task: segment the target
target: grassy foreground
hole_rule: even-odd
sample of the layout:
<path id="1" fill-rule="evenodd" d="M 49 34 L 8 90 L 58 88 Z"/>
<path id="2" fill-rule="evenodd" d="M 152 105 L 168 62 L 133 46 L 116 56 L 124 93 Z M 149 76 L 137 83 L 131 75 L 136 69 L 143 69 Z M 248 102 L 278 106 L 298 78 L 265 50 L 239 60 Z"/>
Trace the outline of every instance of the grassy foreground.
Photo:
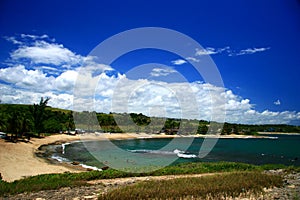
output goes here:
<path id="1" fill-rule="evenodd" d="M 215 199 L 220 199 L 223 197 L 237 197 L 243 194 L 258 194 L 262 192 L 264 187 L 268 188 L 274 186 L 278 187 L 282 185 L 282 178 L 277 175 L 268 175 L 257 171 L 255 172 L 232 172 L 223 174 L 208 176 L 193 178 L 181 178 L 168 180 L 152 181 L 141 182 L 136 184 L 114 189 L 100 196 L 98 200 L 137 199 L 182 199 L 186 198 L 190 199 L 201 198 L 205 199 L 209 197 Z"/>
<path id="2" fill-rule="evenodd" d="M 128 173 L 111 169 L 103 171 L 96 171 L 77 173 L 49 174 L 47 174 L 29 177 L 9 183 L 4 181 L 0 181 L 0 196 L 6 196 L 12 194 L 16 194 L 26 192 L 34 192 L 43 190 L 58 189 L 64 187 L 74 187 L 78 186 L 87 185 L 87 181 L 92 180 L 103 179 L 107 179 L 138 176 L 152 176 L 184 174 L 199 174 L 203 173 L 224 172 L 258 172 L 269 169 L 287 168 L 282 165 L 266 165 L 258 166 L 247 164 L 242 163 L 222 162 L 217 163 L 186 163 L 173 166 L 168 166 L 153 172 L 145 173 Z M 299 170 L 299 168 L 291 168 L 291 170 Z"/>

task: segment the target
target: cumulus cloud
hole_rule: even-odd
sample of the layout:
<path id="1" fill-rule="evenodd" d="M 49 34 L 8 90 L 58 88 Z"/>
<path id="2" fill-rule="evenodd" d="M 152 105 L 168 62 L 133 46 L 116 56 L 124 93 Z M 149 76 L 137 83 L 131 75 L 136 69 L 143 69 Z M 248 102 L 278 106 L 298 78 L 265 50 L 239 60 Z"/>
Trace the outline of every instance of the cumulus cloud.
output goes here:
<path id="1" fill-rule="evenodd" d="M 18 38 L 14 37 L 6 37 L 7 40 L 17 45 L 16 49 L 10 53 L 10 60 L 9 58 L 10 65 L 14 65 L 19 64 L 26 65 L 26 68 L 31 68 L 40 70 L 45 72 L 51 75 L 56 76 L 63 72 L 67 70 L 73 69 L 84 66 L 86 70 L 98 75 L 104 71 L 113 70 L 110 66 L 105 65 L 96 62 L 97 57 L 91 56 L 84 56 L 77 54 L 69 49 L 65 47 L 61 44 L 55 43 L 55 39 L 50 39 L 49 35 L 43 35 L 39 36 L 27 34 L 21 34 Z"/>
<path id="2" fill-rule="evenodd" d="M 25 90 L 17 88 L 14 88 L 8 85 L 2 84 L 0 84 L 1 101 L 5 103 L 18 104 L 30 104 L 37 103 L 39 102 L 41 97 L 48 97 L 52 99 L 49 101 L 49 105 L 54 107 L 61 108 L 69 109 L 73 109 L 73 96 L 74 95 L 62 93 L 64 94 L 57 94 L 53 92 L 50 91 L 46 92 L 40 92 L 29 90 Z"/>
<path id="3" fill-rule="evenodd" d="M 40 91 L 35 89 L 38 84 L 24 90 L 20 88 L 15 88 L 10 85 L 1 84 L 1 100 L 6 103 L 23 103 L 30 104 L 38 102 L 39 98 L 43 96 L 47 96 L 51 98 L 50 105 L 56 107 L 72 109 L 76 106 L 76 110 L 95 110 L 99 112 L 108 112 L 112 111 L 119 112 L 136 112 L 154 116 L 182 117 L 186 118 L 211 120 L 213 108 L 226 113 L 226 121 L 236 123 L 262 124 L 269 123 L 288 123 L 293 120 L 300 120 L 300 112 L 291 111 L 277 112 L 266 110 L 262 112 L 257 112 L 249 99 L 244 99 L 229 90 L 206 83 L 195 82 L 189 83 L 170 83 L 146 80 L 147 79 L 132 80 L 128 79 L 125 75 L 109 76 L 103 73 L 95 77 L 89 76 L 94 85 L 89 93 L 85 91 L 91 88 L 91 82 L 81 82 L 80 89 L 73 91 L 78 72 L 74 71 L 66 71 L 55 79 L 52 86 L 58 88 L 45 91 Z M 77 99 L 73 105 L 73 95 L 77 95 Z M 219 106 L 218 102 L 225 102 L 224 106 Z M 40 76 L 33 76 L 38 80 Z M 218 105 L 214 108 L 213 104 Z M 63 92 L 54 92 L 58 90 Z M 80 95 L 84 93 L 88 95 Z"/>
<path id="4" fill-rule="evenodd" d="M 15 60 L 26 59 L 30 59 L 31 62 L 35 64 L 46 64 L 59 65 L 68 64 L 72 65 L 80 63 L 82 58 L 60 44 L 50 43 L 43 41 L 37 41 L 31 46 L 22 46 L 13 52 L 11 54 L 11 58 Z"/>
<path id="5" fill-rule="evenodd" d="M 24 68 L 26 67 L 22 65 L 18 65 L 16 66 L 0 69 L 0 80 L 4 81 L 4 82 L 15 85 L 17 87 L 28 89 L 34 89 L 34 91 L 47 91 L 53 88 L 52 83 L 54 79 L 52 76 L 48 77 L 41 71 L 37 70 L 28 70 Z"/>
<path id="6" fill-rule="evenodd" d="M 55 85 L 56 89 L 60 91 L 64 91 L 66 93 L 73 93 L 73 89 L 78 75 L 78 71 L 68 70 L 59 75 L 55 80 Z"/>
<path id="7" fill-rule="evenodd" d="M 300 119 L 300 112 L 291 111 L 277 112 L 266 110 L 262 112 L 256 111 L 254 106 L 249 99 L 245 99 L 235 94 L 230 90 L 212 85 L 207 83 L 194 82 L 190 83 L 169 83 L 143 79 L 135 80 L 130 80 L 124 75 L 119 75 L 115 77 L 110 77 L 103 73 L 100 78 L 95 93 L 96 98 L 87 104 L 98 111 L 129 112 L 135 112 L 153 116 L 170 117 L 210 120 L 214 109 L 221 113 L 226 111 L 226 121 L 234 123 L 263 124 L 270 123 L 268 124 L 288 123 L 292 120 Z"/>
<path id="8" fill-rule="evenodd" d="M 109 66 L 96 62 L 94 57 L 79 55 L 59 44 L 50 41 L 48 36 L 21 35 L 20 38 L 7 38 L 13 43 L 19 47 L 11 53 L 11 63 L 0 69 L 0 89 L 1 101 L 5 103 L 11 103 L 32 104 L 38 102 L 41 97 L 51 97 L 49 105 L 55 107 L 78 110 L 95 110 L 99 112 L 140 112 L 147 115 L 156 116 L 212 120 L 211 115 L 218 113 L 226 113 L 226 121 L 236 123 L 263 124 L 269 123 L 276 124 L 289 123 L 296 120 L 300 120 L 300 112 L 292 111 L 275 112 L 267 110 L 260 112 L 256 110 L 250 99 L 246 99 L 225 88 L 215 86 L 207 83 L 197 82 L 167 82 L 143 79 L 133 80 L 128 78 L 123 74 L 108 75 L 105 71 L 114 70 Z M 230 51 L 230 47 L 218 48 L 209 48 L 202 50 L 197 49 L 195 55 L 184 59 L 194 62 L 199 62 L 201 55 L 211 55 Z M 154 67 L 149 75 L 155 77 L 164 77 L 178 72 L 170 67 Z M 255 48 L 253 49 L 245 49 L 241 55 L 265 51 L 268 48 Z M 184 64 L 183 60 L 175 60 L 173 64 Z M 281 101 L 277 100 L 273 103 L 279 105 Z M 29 44 L 27 40 L 34 40 Z"/>

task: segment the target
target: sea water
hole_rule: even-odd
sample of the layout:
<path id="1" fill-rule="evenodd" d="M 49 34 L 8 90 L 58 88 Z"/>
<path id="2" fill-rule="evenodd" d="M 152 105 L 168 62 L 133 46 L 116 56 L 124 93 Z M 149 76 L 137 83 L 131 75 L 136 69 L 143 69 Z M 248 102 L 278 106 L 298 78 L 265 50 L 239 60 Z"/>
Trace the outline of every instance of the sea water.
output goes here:
<path id="1" fill-rule="evenodd" d="M 77 161 L 85 165 L 101 168 L 102 166 L 114 163 L 119 166 L 120 165 L 128 166 L 136 164 L 148 166 L 149 165 L 158 165 L 175 164 L 185 162 L 212 162 L 223 161 L 240 162 L 254 164 L 279 164 L 300 166 L 300 135 L 267 135 L 271 138 L 266 138 L 228 139 L 219 139 L 214 147 L 204 158 L 198 158 L 199 151 L 204 140 L 203 138 L 177 138 L 175 142 L 170 138 L 115 140 L 111 142 L 105 141 L 81 141 L 62 145 L 63 150 L 57 152 L 52 155 L 54 158 L 58 158 L 63 161 Z"/>

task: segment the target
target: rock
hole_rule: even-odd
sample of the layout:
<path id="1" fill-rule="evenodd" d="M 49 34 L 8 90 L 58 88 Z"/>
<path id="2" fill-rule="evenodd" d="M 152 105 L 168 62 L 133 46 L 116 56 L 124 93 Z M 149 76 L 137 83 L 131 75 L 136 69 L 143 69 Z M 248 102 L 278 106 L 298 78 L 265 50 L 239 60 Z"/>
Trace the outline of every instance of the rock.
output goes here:
<path id="1" fill-rule="evenodd" d="M 74 161 L 70 164 L 75 165 L 79 165 L 81 163 L 77 161 Z"/>
<path id="2" fill-rule="evenodd" d="M 93 195 L 89 195 L 91 196 L 85 196 L 82 198 L 87 199 L 97 199 L 97 196 Z"/>
<path id="3" fill-rule="evenodd" d="M 110 168 L 107 166 L 105 166 L 100 169 L 105 170 L 106 170 Z"/>

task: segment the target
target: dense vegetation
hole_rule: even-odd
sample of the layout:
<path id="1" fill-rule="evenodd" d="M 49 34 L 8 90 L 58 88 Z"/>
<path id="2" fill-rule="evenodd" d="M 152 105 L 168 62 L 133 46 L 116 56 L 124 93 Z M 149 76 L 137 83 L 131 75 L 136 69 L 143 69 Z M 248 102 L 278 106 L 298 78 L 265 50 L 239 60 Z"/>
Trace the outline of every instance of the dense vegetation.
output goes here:
<path id="1" fill-rule="evenodd" d="M 103 171 L 94 171 L 78 173 L 49 174 L 47 174 L 29 177 L 9 183 L 4 181 L 0 181 L 0 196 L 4 196 L 10 194 L 14 194 L 26 192 L 31 192 L 44 190 L 57 189 L 63 187 L 74 187 L 78 186 L 87 185 L 87 181 L 91 180 L 104 179 L 120 178 L 124 177 L 151 176 L 169 175 L 188 174 L 199 174 L 203 173 L 224 172 L 255 172 L 259 173 L 265 170 L 283 168 L 286 170 L 295 171 L 299 171 L 300 169 L 296 167 L 288 167 L 281 165 L 265 165 L 257 166 L 248 164 L 227 162 L 221 162 L 217 163 L 183 163 L 178 165 L 172 166 L 168 166 L 153 172 L 145 173 L 129 173 L 112 169 L 110 169 Z M 260 173 L 257 177 L 261 177 Z"/>
<path id="2" fill-rule="evenodd" d="M 48 98 L 44 99 L 42 98 L 39 104 L 30 105 L 8 104 L 0 104 L 0 131 L 6 132 L 11 134 L 11 139 L 15 139 L 19 137 L 30 137 L 37 136 L 39 137 L 41 133 L 59 133 L 60 131 L 73 129 L 75 128 L 73 120 L 73 116 L 72 111 L 57 109 L 46 106 L 49 100 Z"/>
<path id="3" fill-rule="evenodd" d="M 130 113 L 108 113 L 110 114 L 84 111 L 82 112 L 75 112 L 68 110 L 53 108 L 47 106 L 49 99 L 44 99 L 42 98 L 39 104 L 30 105 L 0 104 L 0 131 L 13 134 L 15 137 L 32 136 L 40 136 L 41 133 L 52 133 L 67 132 L 75 129 L 75 121 L 76 123 L 76 128 L 87 131 L 110 132 L 135 132 L 158 133 L 163 132 L 167 134 L 207 134 L 208 130 L 211 133 L 218 131 L 224 134 L 257 134 L 257 132 L 263 132 L 267 131 L 274 132 L 289 132 L 300 133 L 300 127 L 298 126 L 274 124 L 256 125 L 249 125 L 225 123 L 222 130 L 209 130 L 211 123 L 207 121 L 201 120 L 173 119 L 169 118 L 149 117 L 142 114 Z"/>

